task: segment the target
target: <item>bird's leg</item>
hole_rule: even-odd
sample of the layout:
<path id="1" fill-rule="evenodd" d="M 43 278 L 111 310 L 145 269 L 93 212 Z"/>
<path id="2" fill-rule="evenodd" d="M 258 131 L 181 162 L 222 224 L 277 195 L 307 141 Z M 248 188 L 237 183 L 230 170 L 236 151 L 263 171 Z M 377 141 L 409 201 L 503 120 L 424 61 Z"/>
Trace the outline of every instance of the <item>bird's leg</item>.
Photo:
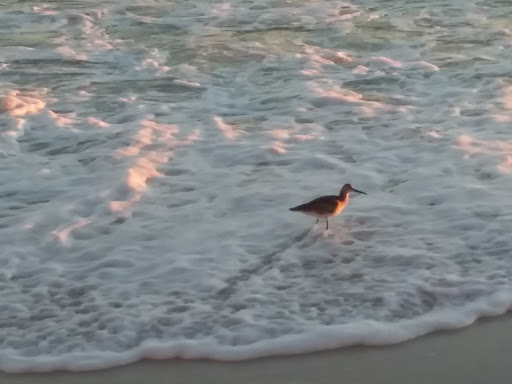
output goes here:
<path id="1" fill-rule="evenodd" d="M 319 221 L 319 218 L 317 218 L 316 223 L 317 225 Z"/>
<path id="2" fill-rule="evenodd" d="M 326 219 L 326 229 L 327 231 L 329 227 L 328 223 L 328 219 Z"/>

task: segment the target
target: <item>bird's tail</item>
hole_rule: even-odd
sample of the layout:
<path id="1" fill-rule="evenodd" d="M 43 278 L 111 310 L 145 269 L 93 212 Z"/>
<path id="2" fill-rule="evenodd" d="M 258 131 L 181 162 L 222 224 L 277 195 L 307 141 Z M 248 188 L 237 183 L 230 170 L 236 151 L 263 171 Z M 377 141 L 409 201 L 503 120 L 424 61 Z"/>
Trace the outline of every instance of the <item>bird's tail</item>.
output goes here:
<path id="1" fill-rule="evenodd" d="M 302 207 L 302 205 L 301 205 L 294 207 L 288 209 L 291 211 L 300 211 Z"/>

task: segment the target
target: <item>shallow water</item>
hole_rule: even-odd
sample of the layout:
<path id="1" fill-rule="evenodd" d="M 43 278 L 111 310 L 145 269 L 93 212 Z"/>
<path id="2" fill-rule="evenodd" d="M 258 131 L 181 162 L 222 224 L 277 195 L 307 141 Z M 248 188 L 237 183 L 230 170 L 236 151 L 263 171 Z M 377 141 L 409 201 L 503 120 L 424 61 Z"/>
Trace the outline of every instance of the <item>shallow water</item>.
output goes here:
<path id="1" fill-rule="evenodd" d="M 233 360 L 284 353 L 296 353 L 357 344 L 387 344 L 406 340 L 432 331 L 469 325 L 478 317 L 503 313 L 512 305 L 512 204 L 510 198 L 512 166 L 512 71 L 512 5 L 507 1 L 355 1 L 161 1 L 80 1 L 38 2 L 10 0 L 0 8 L 0 260 L 0 369 L 7 371 L 101 368 L 153 357 L 207 358 Z M 369 194 L 353 197 L 341 217 L 330 220 L 330 229 L 287 209 L 322 194 L 334 194 L 346 181 Z"/>

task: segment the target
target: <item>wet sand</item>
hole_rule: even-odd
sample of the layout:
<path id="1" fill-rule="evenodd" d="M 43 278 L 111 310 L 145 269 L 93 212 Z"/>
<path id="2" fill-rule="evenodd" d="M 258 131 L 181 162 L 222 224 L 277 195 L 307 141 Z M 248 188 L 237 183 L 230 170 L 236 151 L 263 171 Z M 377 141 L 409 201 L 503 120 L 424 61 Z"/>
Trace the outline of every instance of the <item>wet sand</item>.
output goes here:
<path id="1" fill-rule="evenodd" d="M 208 384 L 255 383 L 282 384 L 286 383 L 305 384 L 341 383 L 354 384 L 374 384 L 379 383 L 402 384 L 458 384 L 505 383 L 509 382 L 512 351 L 512 315 L 508 314 L 496 318 L 483 320 L 471 326 L 455 331 L 439 332 L 404 343 L 385 347 L 356 347 L 302 355 L 268 358 L 238 362 L 188 361 L 179 360 L 167 361 L 144 361 L 120 367 L 98 371 L 77 373 L 69 372 L 14 374 L 0 374 L 0 384 L 146 384 L 167 383 Z"/>

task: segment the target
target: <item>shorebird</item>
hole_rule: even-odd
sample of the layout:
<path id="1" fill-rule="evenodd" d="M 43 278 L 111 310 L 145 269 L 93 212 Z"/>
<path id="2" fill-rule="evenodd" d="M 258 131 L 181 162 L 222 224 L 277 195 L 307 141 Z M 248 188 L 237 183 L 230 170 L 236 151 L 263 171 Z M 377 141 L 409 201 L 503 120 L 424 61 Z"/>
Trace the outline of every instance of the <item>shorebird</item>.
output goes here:
<path id="1" fill-rule="evenodd" d="M 341 213 L 347 204 L 349 199 L 349 195 L 351 192 L 355 192 L 363 194 L 367 194 L 364 192 L 356 189 L 350 184 L 345 184 L 340 191 L 339 195 L 328 195 L 319 197 L 307 203 L 290 208 L 290 211 L 297 211 L 317 218 L 316 223 L 323 217 L 326 221 L 326 231 L 328 228 L 328 219 Z"/>

